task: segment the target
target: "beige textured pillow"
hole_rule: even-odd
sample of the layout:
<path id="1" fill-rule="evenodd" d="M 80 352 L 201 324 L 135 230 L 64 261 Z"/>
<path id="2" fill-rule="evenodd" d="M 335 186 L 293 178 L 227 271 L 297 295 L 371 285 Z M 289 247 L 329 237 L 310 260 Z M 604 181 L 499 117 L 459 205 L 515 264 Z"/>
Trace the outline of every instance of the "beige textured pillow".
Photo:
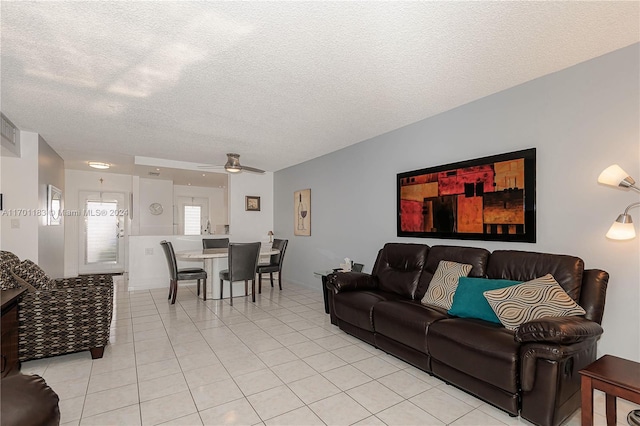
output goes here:
<path id="1" fill-rule="evenodd" d="M 555 317 L 579 315 L 585 315 L 585 310 L 581 307 L 564 291 L 550 273 L 542 277 L 520 284 L 500 289 L 487 291 L 483 293 L 488 302 L 505 328 L 514 330 L 524 323 L 545 317 Z"/>
<path id="2" fill-rule="evenodd" d="M 459 277 L 466 277 L 472 268 L 472 265 L 459 263 L 448 261 L 440 261 L 426 293 L 420 303 L 427 305 L 434 305 L 448 310 L 452 307 L 453 300 L 458 284 Z"/>

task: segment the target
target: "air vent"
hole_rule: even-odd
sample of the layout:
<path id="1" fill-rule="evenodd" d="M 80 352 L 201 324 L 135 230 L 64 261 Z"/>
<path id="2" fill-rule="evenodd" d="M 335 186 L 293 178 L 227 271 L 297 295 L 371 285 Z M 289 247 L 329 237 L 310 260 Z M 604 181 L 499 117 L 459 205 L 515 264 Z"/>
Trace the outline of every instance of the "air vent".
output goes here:
<path id="1" fill-rule="evenodd" d="M 8 119 L 4 114 L 0 114 L 1 120 L 1 134 L 3 142 L 7 143 L 15 147 L 17 144 L 18 130 L 14 124 L 10 121 Z"/>
<path id="2" fill-rule="evenodd" d="M 160 173 L 158 172 L 148 172 L 148 175 L 156 177 L 160 176 Z"/>

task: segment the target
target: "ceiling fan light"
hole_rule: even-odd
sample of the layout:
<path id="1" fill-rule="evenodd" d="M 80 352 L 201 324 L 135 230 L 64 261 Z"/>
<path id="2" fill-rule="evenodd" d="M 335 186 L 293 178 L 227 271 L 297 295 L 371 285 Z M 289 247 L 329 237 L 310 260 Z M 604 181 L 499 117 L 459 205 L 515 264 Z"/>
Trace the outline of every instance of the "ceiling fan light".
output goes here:
<path id="1" fill-rule="evenodd" d="M 103 170 L 104 169 L 109 169 L 110 167 L 111 166 L 107 163 L 101 162 L 95 162 L 91 161 L 87 163 L 90 167 Z"/>
<path id="2" fill-rule="evenodd" d="M 231 173 L 238 173 L 242 171 L 242 168 L 237 166 L 225 166 L 225 170 Z"/>

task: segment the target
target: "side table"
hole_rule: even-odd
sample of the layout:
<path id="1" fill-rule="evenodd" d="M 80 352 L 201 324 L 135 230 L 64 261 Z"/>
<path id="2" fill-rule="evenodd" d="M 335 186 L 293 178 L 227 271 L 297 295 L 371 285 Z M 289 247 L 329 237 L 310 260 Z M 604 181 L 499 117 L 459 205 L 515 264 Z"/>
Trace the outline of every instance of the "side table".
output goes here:
<path id="1" fill-rule="evenodd" d="M 322 288 L 324 301 L 325 313 L 329 314 L 328 294 L 327 293 L 328 291 L 326 287 L 327 280 L 327 276 L 330 274 L 334 273 L 334 270 L 324 270 L 322 271 L 315 271 L 312 273 L 316 276 L 320 277 L 322 281 Z"/>
<path id="2" fill-rule="evenodd" d="M 13 288 L 15 289 L 0 290 L 1 336 L 0 340 L 1 352 L 0 356 L 1 370 L 1 378 L 10 374 L 18 372 L 20 368 L 18 344 L 18 302 L 21 296 L 26 291 L 26 288 Z"/>
<path id="3" fill-rule="evenodd" d="M 640 404 L 640 363 L 609 355 L 605 355 L 579 372 L 581 376 L 581 389 L 582 409 L 581 414 L 582 426 L 593 426 L 593 389 L 602 390 L 606 395 L 606 417 L 608 426 L 616 426 L 616 398 L 619 397 Z"/>

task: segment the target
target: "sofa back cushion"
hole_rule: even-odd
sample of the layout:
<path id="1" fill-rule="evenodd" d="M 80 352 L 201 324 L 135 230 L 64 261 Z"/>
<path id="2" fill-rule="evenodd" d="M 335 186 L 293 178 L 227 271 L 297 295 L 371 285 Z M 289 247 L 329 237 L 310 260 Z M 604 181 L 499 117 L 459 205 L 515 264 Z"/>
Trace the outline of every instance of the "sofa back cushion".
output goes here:
<path id="1" fill-rule="evenodd" d="M 380 252 L 376 261 L 372 274 L 377 280 L 379 289 L 385 291 L 398 294 L 411 299 L 415 298 L 416 292 L 429 251 L 429 246 L 418 244 L 387 243 Z"/>
<path id="2" fill-rule="evenodd" d="M 14 267 L 14 273 L 28 283 L 37 289 L 44 290 L 54 289 L 56 286 L 55 282 L 36 264 L 30 260 L 26 259 Z"/>
<path id="3" fill-rule="evenodd" d="M 431 247 L 428 253 L 426 264 L 420 279 L 418 287 L 415 293 L 415 299 L 421 300 L 424 296 L 441 260 L 453 262 L 472 265 L 472 268 L 468 275 L 470 277 L 484 277 L 486 273 L 486 267 L 490 252 L 482 248 L 438 245 Z"/>
<path id="4" fill-rule="evenodd" d="M 551 274 L 564 290 L 575 302 L 579 302 L 584 268 L 584 262 L 579 258 L 573 256 L 510 250 L 496 250 L 490 255 L 487 271 L 488 278 L 513 280 L 525 282 Z"/>
<path id="5" fill-rule="evenodd" d="M 20 262 L 19 258 L 14 254 L 8 251 L 0 251 L 0 290 L 4 290 L 14 288 L 19 286 L 18 282 L 14 278 L 11 273 L 15 266 L 19 264 Z"/>

